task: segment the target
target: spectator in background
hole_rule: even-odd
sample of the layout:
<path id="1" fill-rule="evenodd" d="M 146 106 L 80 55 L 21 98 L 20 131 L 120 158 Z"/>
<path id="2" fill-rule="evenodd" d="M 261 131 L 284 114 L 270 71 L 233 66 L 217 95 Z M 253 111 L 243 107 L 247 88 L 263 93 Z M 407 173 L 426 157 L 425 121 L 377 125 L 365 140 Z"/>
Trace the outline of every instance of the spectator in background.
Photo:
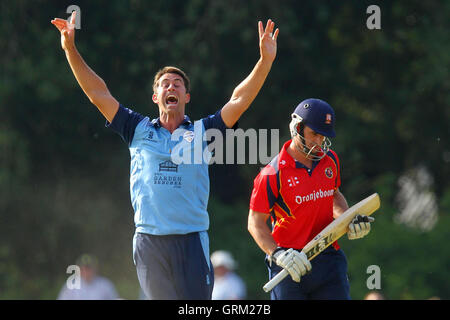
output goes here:
<path id="1" fill-rule="evenodd" d="M 214 252 L 211 256 L 211 262 L 214 268 L 214 285 L 212 295 L 212 300 L 238 300 L 245 299 L 246 295 L 246 287 L 244 281 L 233 271 L 236 269 L 237 265 L 231 254 L 226 251 L 220 250 Z"/>
<path id="2" fill-rule="evenodd" d="M 385 298 L 383 294 L 381 292 L 377 291 L 369 291 L 364 298 L 364 300 L 385 300 Z"/>
<path id="3" fill-rule="evenodd" d="M 80 288 L 74 288 L 70 289 L 65 283 L 58 296 L 58 300 L 109 300 L 120 299 L 112 282 L 106 278 L 98 275 L 98 262 L 95 257 L 84 253 L 77 261 L 77 264 L 80 268 Z"/>

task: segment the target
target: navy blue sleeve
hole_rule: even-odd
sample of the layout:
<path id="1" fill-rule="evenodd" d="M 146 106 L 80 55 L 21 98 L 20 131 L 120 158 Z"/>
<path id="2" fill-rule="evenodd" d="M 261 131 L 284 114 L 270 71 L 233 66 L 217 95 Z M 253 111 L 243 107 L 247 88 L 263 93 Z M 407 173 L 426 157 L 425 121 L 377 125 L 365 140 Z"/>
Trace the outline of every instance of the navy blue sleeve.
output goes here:
<path id="1" fill-rule="evenodd" d="M 134 136 L 135 130 L 137 126 L 144 118 L 142 115 L 130 109 L 124 107 L 121 103 L 117 112 L 112 122 L 110 123 L 106 120 L 106 127 L 110 128 L 121 136 L 124 141 L 130 146 Z"/>
<path id="2" fill-rule="evenodd" d="M 228 129 L 228 128 L 224 122 L 221 115 L 221 110 L 223 109 L 219 109 L 215 114 L 202 119 L 205 129 L 206 130 L 213 128 L 218 129 L 223 133 L 225 133 L 225 130 Z M 231 129 L 235 129 L 238 127 L 238 123 L 237 121 Z"/>

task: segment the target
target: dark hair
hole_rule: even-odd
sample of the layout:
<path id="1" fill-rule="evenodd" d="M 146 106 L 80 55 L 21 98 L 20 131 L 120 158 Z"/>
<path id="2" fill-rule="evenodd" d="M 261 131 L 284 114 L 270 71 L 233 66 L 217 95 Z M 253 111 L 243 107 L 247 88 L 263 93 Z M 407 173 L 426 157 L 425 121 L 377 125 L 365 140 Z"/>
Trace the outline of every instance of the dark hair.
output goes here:
<path id="1" fill-rule="evenodd" d="M 190 81 L 188 77 L 185 73 L 185 72 L 180 69 L 176 67 L 170 66 L 166 66 L 158 71 L 155 75 L 153 85 L 153 91 L 156 92 L 156 88 L 158 87 L 158 82 L 161 77 L 165 74 L 168 73 L 172 73 L 177 74 L 182 77 L 186 90 L 186 94 L 190 92 Z"/>

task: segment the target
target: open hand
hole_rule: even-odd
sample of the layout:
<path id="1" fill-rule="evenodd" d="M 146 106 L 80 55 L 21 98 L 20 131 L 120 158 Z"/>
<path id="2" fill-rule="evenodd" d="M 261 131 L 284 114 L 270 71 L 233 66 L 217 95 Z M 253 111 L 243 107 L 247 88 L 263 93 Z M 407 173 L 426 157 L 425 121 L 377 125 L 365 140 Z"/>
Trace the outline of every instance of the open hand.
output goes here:
<path id="1" fill-rule="evenodd" d="M 263 29 L 263 23 L 260 21 L 258 22 L 259 38 L 260 54 L 262 59 L 266 59 L 271 62 L 275 59 L 277 48 L 277 39 L 279 31 L 278 27 L 273 33 L 275 24 L 270 18 L 267 22 L 265 29 Z"/>
<path id="2" fill-rule="evenodd" d="M 73 11 L 70 20 L 70 24 L 67 20 L 58 18 L 51 20 L 51 23 L 60 31 L 61 35 L 61 45 L 63 50 L 68 50 L 74 47 L 75 31 L 75 25 L 76 11 Z"/>

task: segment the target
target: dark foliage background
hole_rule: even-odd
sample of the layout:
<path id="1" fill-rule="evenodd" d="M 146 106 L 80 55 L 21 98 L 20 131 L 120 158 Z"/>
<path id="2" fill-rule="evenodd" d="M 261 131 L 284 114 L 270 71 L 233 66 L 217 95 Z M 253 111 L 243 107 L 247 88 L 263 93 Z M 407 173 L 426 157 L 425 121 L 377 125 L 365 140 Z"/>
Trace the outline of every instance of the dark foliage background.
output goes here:
<path id="1" fill-rule="evenodd" d="M 77 1 L 81 11 L 81 28 L 76 35 L 77 46 L 87 63 L 104 79 L 113 95 L 122 103 L 150 117 L 157 117 L 157 109 L 150 100 L 153 74 L 164 65 L 176 65 L 185 70 L 192 80 L 192 98 L 186 110 L 191 118 L 197 119 L 214 112 L 225 104 L 237 84 L 246 77 L 258 59 L 257 21 L 272 18 L 280 29 L 277 57 L 266 83 L 251 107 L 240 120 L 242 130 L 280 128 L 280 145 L 289 138 L 288 125 L 290 113 L 302 99 L 319 96 L 333 105 L 337 115 L 337 136 L 333 141 L 333 149 L 339 154 L 342 167 L 342 190 L 351 205 L 375 191 L 381 195 L 382 207 L 369 237 L 359 241 L 339 241 L 348 257 L 352 298 L 361 300 L 366 292 L 367 266 L 378 265 L 382 274 L 381 291 L 390 299 L 426 299 L 432 296 L 450 298 L 450 251 L 445 241 L 450 227 L 449 145 L 450 95 L 450 44 L 448 40 L 450 3 L 442 1 L 274 1 L 200 0 L 170 1 L 111 0 L 107 1 Z M 129 197 L 129 156 L 127 148 L 120 138 L 105 127 L 103 118 L 82 92 L 72 74 L 60 46 L 59 34 L 50 21 L 54 17 L 66 18 L 70 1 L 0 1 L 0 222 L 0 299 L 54 299 L 67 278 L 66 270 L 83 251 L 95 254 L 101 262 L 101 273 L 112 279 L 123 299 L 138 299 L 139 288 L 132 258 L 133 215 Z M 267 278 L 262 254 L 246 230 L 248 203 L 253 181 L 262 164 L 252 165 L 211 165 L 210 233 L 211 250 L 224 249 L 231 251 L 239 262 L 238 272 L 247 282 L 249 299 L 269 299 L 261 288 Z M 424 231 L 398 222 L 399 207 L 397 200 L 400 176 L 419 167 L 425 168 L 433 180 L 429 188 L 436 198 L 438 220 L 432 229 Z M 376 3 L 381 9 L 381 30 L 368 30 L 366 7 Z"/>

